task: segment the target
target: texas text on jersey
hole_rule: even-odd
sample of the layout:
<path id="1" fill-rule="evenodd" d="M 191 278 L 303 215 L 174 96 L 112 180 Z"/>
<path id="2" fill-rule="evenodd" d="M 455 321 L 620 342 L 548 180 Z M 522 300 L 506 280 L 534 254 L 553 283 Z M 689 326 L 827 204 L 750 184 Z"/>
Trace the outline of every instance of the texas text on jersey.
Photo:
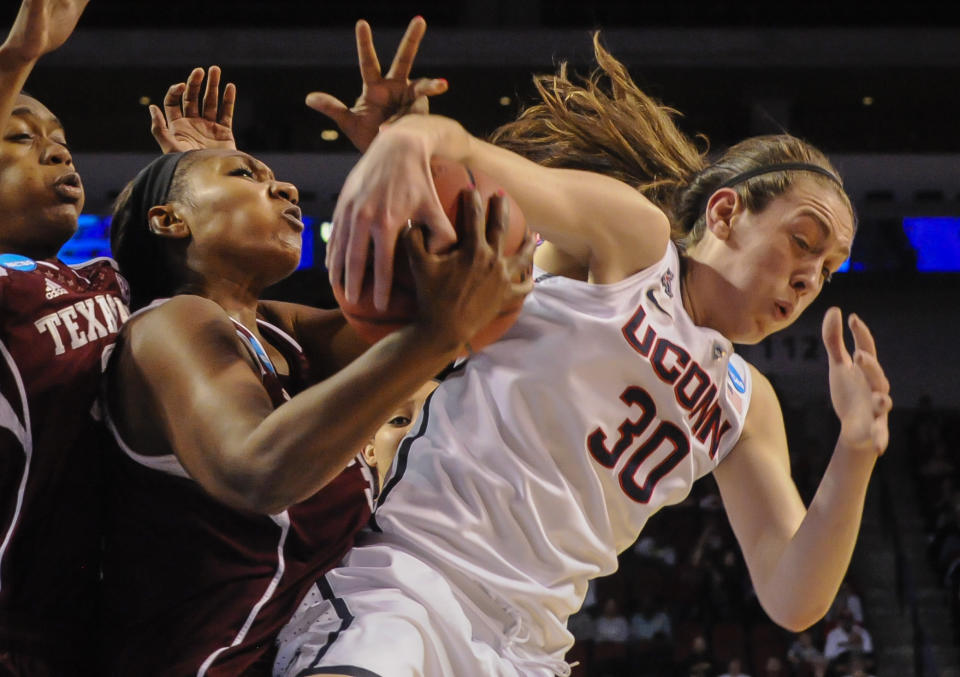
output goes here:
<path id="1" fill-rule="evenodd" d="M 90 412 L 98 390 L 102 353 L 113 341 L 127 314 L 128 287 L 112 260 L 101 258 L 76 266 L 7 254 L 0 256 L 0 648 L 35 655 L 64 655 L 66 651 L 81 654 L 94 646 L 96 586 L 99 574 L 100 436 Z"/>

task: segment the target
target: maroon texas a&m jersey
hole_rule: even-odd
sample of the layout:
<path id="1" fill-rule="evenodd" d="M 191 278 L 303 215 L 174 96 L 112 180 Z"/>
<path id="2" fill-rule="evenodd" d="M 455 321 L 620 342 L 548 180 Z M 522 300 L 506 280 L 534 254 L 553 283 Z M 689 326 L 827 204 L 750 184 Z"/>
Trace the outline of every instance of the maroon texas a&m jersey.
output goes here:
<path id="1" fill-rule="evenodd" d="M 355 533 L 367 524 L 370 514 L 368 482 L 359 463 L 354 462 L 313 496 L 277 514 L 268 516 L 232 508 L 211 497 L 187 472 L 175 455 L 151 456 L 138 453 L 124 442 L 105 407 L 114 442 L 107 458 L 110 477 L 105 525 L 103 575 L 103 675 L 195 675 L 205 677 L 270 674 L 276 635 L 292 615 L 316 577 L 336 565 L 352 545 Z M 308 385 L 308 365 L 298 344 L 278 328 L 260 320 L 261 334 L 284 355 L 290 368 L 290 376 L 278 375 L 257 338 L 235 321 L 237 335 L 247 349 L 275 408 Z"/>
<path id="2" fill-rule="evenodd" d="M 100 459 L 102 436 L 90 413 L 98 392 L 103 350 L 115 340 L 120 324 L 127 318 L 128 287 L 111 259 L 100 258 L 74 267 L 59 261 L 35 261 L 18 255 L 0 254 L 0 649 L 45 656 L 89 650 L 96 622 L 96 588 L 98 583 L 101 503 Z"/>

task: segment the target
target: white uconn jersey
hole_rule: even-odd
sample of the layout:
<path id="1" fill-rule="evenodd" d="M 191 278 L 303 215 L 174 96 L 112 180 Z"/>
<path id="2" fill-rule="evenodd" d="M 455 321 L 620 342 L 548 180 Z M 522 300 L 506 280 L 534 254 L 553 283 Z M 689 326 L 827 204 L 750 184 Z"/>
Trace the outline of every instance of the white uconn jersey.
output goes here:
<path id="1" fill-rule="evenodd" d="M 562 656 L 573 640 L 564 627 L 568 616 L 580 608 L 589 579 L 615 571 L 618 553 L 632 544 L 650 516 L 660 508 L 683 500 L 695 480 L 712 471 L 738 440 L 752 391 L 747 366 L 721 334 L 694 325 L 682 306 L 678 254 L 672 243 L 661 261 L 641 272 L 612 285 L 595 285 L 542 273 L 515 326 L 498 342 L 472 358 L 434 392 L 417 424 L 401 445 L 375 516 L 375 541 L 392 544 L 437 568 L 463 595 L 464 608 L 490 630 L 498 627 L 523 643 L 525 654 Z"/>

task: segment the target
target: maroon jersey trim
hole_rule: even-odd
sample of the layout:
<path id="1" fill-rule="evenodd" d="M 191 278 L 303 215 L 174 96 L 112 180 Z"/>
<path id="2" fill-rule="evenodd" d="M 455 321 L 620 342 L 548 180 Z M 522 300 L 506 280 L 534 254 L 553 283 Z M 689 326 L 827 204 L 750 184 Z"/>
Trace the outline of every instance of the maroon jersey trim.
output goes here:
<path id="1" fill-rule="evenodd" d="M 17 366 L 5 344 L 0 340 L 0 352 L 16 382 L 24 419 L 22 423 L 10 403 L 5 396 L 0 395 L 0 425 L 10 430 L 20 442 L 24 451 L 25 457 L 23 473 L 18 490 L 16 504 L 10 525 L 0 547 L 0 590 L 3 584 L 2 573 L 3 558 L 11 541 L 18 522 L 23 503 L 31 462 L 33 449 L 29 407 L 23 382 Z"/>

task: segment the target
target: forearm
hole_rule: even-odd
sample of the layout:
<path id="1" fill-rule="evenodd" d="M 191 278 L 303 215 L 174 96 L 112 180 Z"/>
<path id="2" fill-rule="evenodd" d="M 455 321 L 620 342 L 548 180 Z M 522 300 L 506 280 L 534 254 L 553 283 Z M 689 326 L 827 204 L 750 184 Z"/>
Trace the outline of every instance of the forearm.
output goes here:
<path id="1" fill-rule="evenodd" d="M 632 187 L 615 179 L 591 172 L 544 167 L 514 153 L 471 136 L 458 122 L 438 116 L 409 116 L 397 122 L 391 133 L 418 135 L 428 156 L 438 156 L 463 163 L 493 178 L 519 205 L 529 226 L 564 252 L 581 260 L 590 260 L 592 271 L 625 258 L 626 273 L 632 273 L 660 258 L 669 236 L 669 225 L 664 214 Z"/>
<path id="2" fill-rule="evenodd" d="M 310 496 L 338 475 L 397 405 L 454 359 L 461 346 L 441 342 L 434 334 L 411 324 L 387 336 L 337 374 L 303 392 L 271 413 L 249 433 L 239 453 L 239 458 L 255 460 L 238 479 L 237 497 L 255 510 L 273 513 Z"/>
<path id="3" fill-rule="evenodd" d="M 821 619 L 829 608 L 846 573 L 858 536 L 867 488 L 877 455 L 868 451 L 851 449 L 838 442 L 815 496 L 796 532 L 783 546 L 766 581 L 758 585 L 758 593 L 771 616 L 786 627 L 797 630 L 807 627 Z"/>
<path id="4" fill-rule="evenodd" d="M 36 59 L 25 58 L 19 51 L 4 43 L 0 48 L 0 130 L 5 127 L 17 98 L 20 94 L 28 77 L 36 63 Z"/>

